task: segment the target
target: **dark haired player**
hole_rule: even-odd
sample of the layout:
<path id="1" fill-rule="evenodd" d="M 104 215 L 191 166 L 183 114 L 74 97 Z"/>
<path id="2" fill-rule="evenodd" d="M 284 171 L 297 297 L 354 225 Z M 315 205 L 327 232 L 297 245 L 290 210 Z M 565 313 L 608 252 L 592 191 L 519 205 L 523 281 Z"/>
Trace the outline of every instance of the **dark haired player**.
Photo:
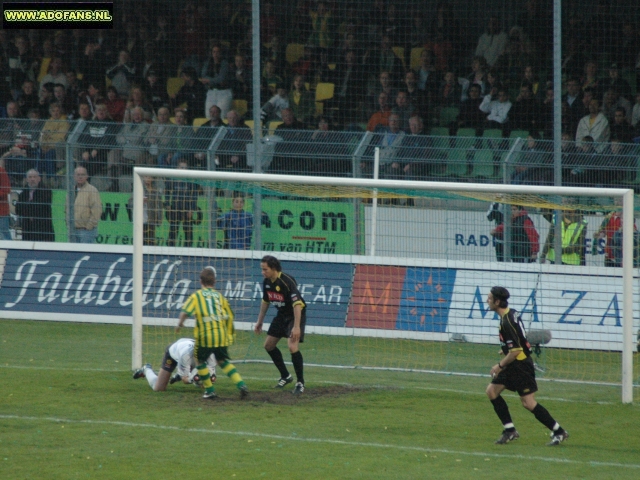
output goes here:
<path id="1" fill-rule="evenodd" d="M 535 418 L 551 431 L 551 441 L 546 445 L 553 446 L 558 445 L 568 438 L 569 434 L 557 423 L 546 409 L 535 400 L 534 395 L 538 388 L 536 383 L 534 366 L 531 357 L 530 345 L 525 336 L 524 328 L 519 313 L 515 310 L 508 307 L 509 292 L 505 287 L 494 286 L 488 295 L 487 302 L 489 309 L 497 313 L 500 318 L 499 334 L 502 352 L 505 356 L 500 362 L 492 367 L 490 373 L 493 379 L 485 391 L 504 427 L 501 437 L 494 443 L 503 444 L 518 439 L 519 435 L 512 421 L 507 403 L 501 396 L 501 392 L 506 389 L 518 392 L 523 406 L 534 414 Z"/>
<path id="2" fill-rule="evenodd" d="M 306 319 L 306 305 L 298 289 L 296 281 L 293 277 L 283 273 L 279 260 L 271 255 L 262 257 L 261 266 L 263 278 L 263 296 L 259 314 L 254 330 L 256 334 L 261 333 L 264 319 L 270 305 L 273 304 L 277 310 L 277 314 L 271 323 L 264 346 L 278 370 L 281 377 L 274 388 L 283 388 L 293 380 L 284 362 L 282 354 L 277 345 L 281 338 L 287 337 L 292 361 L 297 378 L 297 382 L 293 391 L 294 396 L 304 393 L 303 358 L 298 345 L 303 342 Z"/>

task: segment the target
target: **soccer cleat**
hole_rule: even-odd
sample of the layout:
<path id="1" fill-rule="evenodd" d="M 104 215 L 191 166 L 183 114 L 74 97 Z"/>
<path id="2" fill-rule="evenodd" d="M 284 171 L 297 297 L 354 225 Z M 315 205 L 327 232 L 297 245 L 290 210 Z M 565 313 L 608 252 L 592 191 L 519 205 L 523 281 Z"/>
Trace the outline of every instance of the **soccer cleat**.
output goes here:
<path id="1" fill-rule="evenodd" d="M 511 431 L 503 430 L 501 437 L 497 440 L 496 439 L 495 444 L 505 444 L 518 439 L 519 435 L 517 431 L 515 430 Z"/>
<path id="2" fill-rule="evenodd" d="M 289 377 L 283 378 L 285 377 L 281 378 L 280 379 L 274 388 L 279 389 L 283 388 L 288 384 L 293 382 L 293 380 L 292 375 L 287 376 Z"/>
<path id="3" fill-rule="evenodd" d="M 246 399 L 249 397 L 249 391 L 247 386 L 245 385 L 240 388 L 240 398 L 241 400 Z"/>
<path id="4" fill-rule="evenodd" d="M 136 370 L 133 375 L 133 379 L 145 378 L 146 377 L 145 373 L 145 369 L 147 368 L 151 369 L 151 365 L 149 364 L 145 364 L 143 367 Z"/>
<path id="5" fill-rule="evenodd" d="M 555 434 L 553 431 L 551 434 L 551 441 L 546 445 L 549 446 L 554 446 L 558 445 L 567 439 L 569 436 L 568 432 L 565 430 L 562 431 L 564 432 Z"/>
<path id="6" fill-rule="evenodd" d="M 217 394 L 214 391 L 208 392 L 206 390 L 203 396 L 204 399 L 215 399 L 217 398 Z"/>
<path id="7" fill-rule="evenodd" d="M 292 392 L 293 395 L 301 395 L 304 391 L 304 384 L 300 382 L 297 382 L 293 391 Z"/>
<path id="8" fill-rule="evenodd" d="M 173 384 L 182 380 L 182 378 L 178 373 L 171 378 L 169 383 L 172 385 Z"/>

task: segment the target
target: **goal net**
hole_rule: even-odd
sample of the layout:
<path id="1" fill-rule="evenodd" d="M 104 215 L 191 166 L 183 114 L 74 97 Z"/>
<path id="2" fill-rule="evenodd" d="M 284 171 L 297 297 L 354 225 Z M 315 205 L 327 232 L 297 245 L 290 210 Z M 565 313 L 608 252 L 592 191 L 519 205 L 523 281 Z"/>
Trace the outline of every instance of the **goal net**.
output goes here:
<path id="1" fill-rule="evenodd" d="M 134 168 L 133 368 L 160 358 L 164 348 L 179 337 L 173 332 L 183 302 L 199 285 L 199 272 L 208 264 L 217 268 L 217 288 L 228 298 L 236 315 L 237 340 L 231 351 L 235 361 L 270 361 L 262 346 L 264 338 L 252 334 L 262 298 L 261 257 L 268 253 L 280 258 L 285 272 L 294 277 L 308 306 L 304 364 L 334 367 L 350 367 L 486 375 L 497 357 L 498 317 L 486 307 L 486 296 L 493 285 L 503 285 L 511 292 L 510 306 L 521 313 L 539 375 L 550 379 L 620 385 L 624 402 L 631 401 L 633 384 L 639 380 L 638 368 L 632 364 L 639 314 L 632 297 L 637 288 L 634 265 L 639 259 L 634 239 L 633 190 L 569 188 L 334 178 Z M 150 220 L 153 208 L 159 208 L 171 227 L 166 242 L 155 238 Z"/>

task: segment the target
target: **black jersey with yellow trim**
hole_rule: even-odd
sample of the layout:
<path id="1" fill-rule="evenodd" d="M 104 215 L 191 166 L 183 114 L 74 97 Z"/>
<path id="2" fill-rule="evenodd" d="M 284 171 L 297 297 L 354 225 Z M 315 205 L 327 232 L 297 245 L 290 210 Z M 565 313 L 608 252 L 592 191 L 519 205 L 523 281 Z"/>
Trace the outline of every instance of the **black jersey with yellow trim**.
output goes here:
<path id="1" fill-rule="evenodd" d="M 518 356 L 516 360 L 523 360 L 531 355 L 531 347 L 526 338 L 525 330 L 519 312 L 509 307 L 500 318 L 499 336 L 502 351 L 506 355 L 513 350 L 521 350 L 524 355 Z"/>
<path id="2" fill-rule="evenodd" d="M 293 316 L 293 307 L 296 305 L 301 305 L 303 309 L 306 308 L 306 304 L 298 288 L 295 278 L 283 272 L 279 272 L 279 274 L 275 281 L 265 278 L 263 282 L 263 296 L 262 300 L 267 303 L 274 305 L 277 309 L 278 315 Z"/>

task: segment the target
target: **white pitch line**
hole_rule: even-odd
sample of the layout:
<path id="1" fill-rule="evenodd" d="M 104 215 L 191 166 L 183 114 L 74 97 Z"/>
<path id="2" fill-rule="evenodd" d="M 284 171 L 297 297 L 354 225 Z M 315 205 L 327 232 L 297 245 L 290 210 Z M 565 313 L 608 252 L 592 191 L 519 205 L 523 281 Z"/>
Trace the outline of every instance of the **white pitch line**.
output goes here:
<path id="1" fill-rule="evenodd" d="M 56 423 L 99 425 L 107 425 L 131 428 L 141 428 L 177 431 L 187 433 L 196 433 L 255 437 L 275 440 L 350 446 L 355 447 L 389 449 L 427 453 L 438 453 L 450 455 L 462 455 L 466 456 L 514 459 L 528 461 L 539 461 L 597 467 L 609 467 L 640 469 L 640 464 L 630 464 L 609 462 L 583 461 L 552 457 L 501 454 L 486 452 L 474 452 L 436 448 L 397 445 L 369 442 L 360 442 L 340 440 L 258 433 L 256 432 L 230 431 L 214 429 L 192 428 L 185 428 L 167 425 L 163 425 L 102 420 L 76 420 L 53 417 L 38 417 L 0 414 L 0 419 L 39 422 L 46 421 Z"/>

